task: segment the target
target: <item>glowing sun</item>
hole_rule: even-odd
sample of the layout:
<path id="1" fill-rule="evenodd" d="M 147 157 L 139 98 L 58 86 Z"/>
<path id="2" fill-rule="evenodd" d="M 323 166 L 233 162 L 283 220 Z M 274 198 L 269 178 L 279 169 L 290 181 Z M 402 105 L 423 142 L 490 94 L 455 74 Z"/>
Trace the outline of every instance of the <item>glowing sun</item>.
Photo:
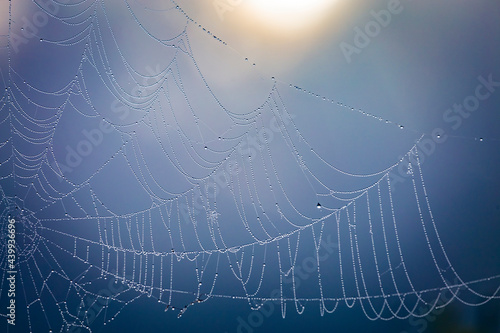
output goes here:
<path id="1" fill-rule="evenodd" d="M 277 29 L 291 31 L 304 29 L 319 21 L 319 19 L 339 0 L 245 0 L 244 3 L 253 17 L 253 19 Z"/>

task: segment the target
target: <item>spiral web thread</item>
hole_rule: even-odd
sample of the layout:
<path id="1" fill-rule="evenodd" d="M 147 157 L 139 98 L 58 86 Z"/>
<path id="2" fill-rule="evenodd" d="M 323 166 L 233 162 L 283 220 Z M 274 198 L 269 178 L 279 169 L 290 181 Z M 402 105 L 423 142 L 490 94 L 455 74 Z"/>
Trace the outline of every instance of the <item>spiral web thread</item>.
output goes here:
<path id="1" fill-rule="evenodd" d="M 343 170 L 314 150 L 287 109 L 283 91 L 304 89 L 275 80 L 272 89 L 259 107 L 240 113 L 227 109 L 208 85 L 191 51 L 188 27 L 200 28 L 217 43 L 228 44 L 194 21 L 176 2 L 159 11 L 124 1 L 120 9 L 139 27 L 140 37 L 171 55 L 171 61 L 148 70 L 129 61 L 115 32 L 118 24 L 105 1 L 54 2 L 58 13 L 35 1 L 36 8 L 61 29 L 53 36 L 42 28 L 30 43 L 42 43 L 54 51 L 78 48 L 80 58 L 72 76 L 61 88 L 49 89 L 25 79 L 14 63 L 13 34 L 20 29 L 9 1 L 9 34 L 1 37 L 8 60 L 1 72 L 5 88 L 0 101 L 1 142 L 0 147 L 0 198 L 3 224 L 11 216 L 17 223 L 18 292 L 27 309 L 25 316 L 30 331 L 90 329 L 114 320 L 127 305 L 143 296 L 156 300 L 161 306 L 184 313 L 190 306 L 217 298 L 247 301 L 252 309 L 259 309 L 267 301 L 279 302 L 284 318 L 290 304 L 301 314 L 308 304 L 319 304 L 320 314 L 335 312 L 339 305 L 360 306 L 369 320 L 420 317 L 455 300 L 475 307 L 498 297 L 498 275 L 474 281 L 463 281 L 453 267 L 441 242 L 425 185 L 417 144 L 400 160 L 380 171 L 363 174 Z M 111 149 L 97 157 L 98 165 L 67 166 L 61 158 L 55 138 L 66 118 L 74 115 L 104 124 L 112 137 Z M 148 206 L 120 214 L 98 186 L 105 179 L 99 175 L 114 170 L 127 170 L 127 175 L 148 198 Z M 432 288 L 424 288 L 408 260 L 404 242 L 400 240 L 401 226 L 417 220 L 426 258 L 433 268 Z M 312 210 L 305 209 L 294 196 L 277 154 L 287 153 L 287 168 L 293 169 L 322 203 Z M 182 23 L 172 38 L 162 39 L 148 30 L 143 20 L 147 12 L 165 13 Z M 404 126 L 322 96 L 308 92 L 341 112 L 356 112 L 373 119 L 375 126 Z M 393 194 L 390 175 L 403 164 L 409 176 L 397 198 Z M 200 94 L 212 117 L 224 120 L 225 128 L 216 133 L 208 124 L 206 112 L 195 102 Z M 364 184 L 348 191 L 332 186 L 330 178 L 349 177 Z M 7 292 L 6 246 L 0 249 L 3 271 L 0 287 L 2 296 Z M 240 148 L 248 139 L 260 137 L 259 151 Z M 113 110 L 99 106 L 101 95 L 109 95 L 116 104 Z M 488 283 L 495 286 L 489 295 L 475 290 L 473 286 Z M 301 263 L 310 268 L 306 279 L 298 271 Z M 438 302 L 446 292 L 452 295 L 445 304 Z M 299 283 L 313 285 L 309 290 L 299 289 Z M 328 172 L 314 172 L 318 164 Z M 428 312 L 416 311 L 424 304 Z M 160 167 L 169 164 L 168 173 Z"/>

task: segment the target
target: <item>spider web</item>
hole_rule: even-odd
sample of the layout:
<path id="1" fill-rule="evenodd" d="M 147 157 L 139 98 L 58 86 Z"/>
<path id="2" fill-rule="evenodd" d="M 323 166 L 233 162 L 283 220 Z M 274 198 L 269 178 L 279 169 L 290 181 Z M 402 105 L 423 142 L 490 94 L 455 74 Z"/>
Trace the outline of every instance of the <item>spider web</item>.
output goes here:
<path id="1" fill-rule="evenodd" d="M 7 234 L 7 220 L 16 220 L 17 321 L 26 323 L 30 331 L 91 331 L 114 320 L 127 305 L 144 296 L 154 299 L 166 310 L 174 309 L 181 315 L 190 307 L 217 298 L 248 302 L 252 309 L 259 309 L 268 301 L 279 302 L 284 318 L 290 305 L 301 314 L 309 304 L 319 305 L 321 315 L 334 312 L 340 305 L 361 307 L 369 320 L 422 317 L 456 299 L 473 307 L 498 297 L 498 276 L 464 282 L 451 264 L 441 241 L 425 184 L 418 145 L 426 136 L 422 136 L 403 155 L 376 171 L 354 172 L 338 167 L 329 156 L 317 149 L 294 119 L 292 96 L 304 95 L 352 122 L 365 122 L 384 131 L 412 132 L 405 126 L 274 78 L 259 78 L 272 86 L 257 106 L 242 94 L 242 108 L 229 108 L 213 90 L 196 62 L 189 35 L 201 31 L 217 45 L 229 50 L 227 43 L 204 28 L 175 3 L 158 10 L 129 2 L 80 1 L 36 2 L 27 10 L 10 1 L 3 6 L 9 11 L 8 33 L 3 36 L 2 64 L 3 92 L 0 102 L 0 194 L 2 237 Z M 424 279 L 418 275 L 419 266 L 412 264 L 403 226 L 411 222 L 419 226 L 419 235 L 411 234 L 420 243 L 421 259 L 434 268 Z M 3 271 L 0 286 L 2 297 L 8 292 L 7 244 L 1 245 L 0 254 Z M 394 195 L 391 173 L 404 169 L 408 179 Z M 492 283 L 496 292 L 486 295 L 474 289 L 475 284 Z M 446 292 L 452 295 L 445 304 L 438 302 Z M 31 31 L 23 18 L 33 18 Z M 416 311 L 422 305 L 427 305 L 428 313 Z M 304 202 L 303 193 L 312 199 Z"/>

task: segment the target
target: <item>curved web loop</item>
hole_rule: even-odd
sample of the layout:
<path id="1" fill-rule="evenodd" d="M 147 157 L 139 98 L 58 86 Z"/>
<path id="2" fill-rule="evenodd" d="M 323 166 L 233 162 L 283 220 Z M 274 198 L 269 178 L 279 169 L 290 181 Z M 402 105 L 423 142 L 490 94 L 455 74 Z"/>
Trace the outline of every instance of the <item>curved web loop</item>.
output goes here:
<path id="1" fill-rule="evenodd" d="M 0 101 L 0 206 L 3 238 L 9 218 L 16 220 L 17 244 L 17 272 L 21 303 L 27 307 L 26 320 L 30 331 L 43 327 L 53 330 L 91 329 L 114 320 L 126 305 L 143 296 L 156 300 L 163 307 L 184 313 L 188 307 L 217 298 L 244 300 L 255 310 L 269 300 L 280 302 L 283 316 L 291 304 L 301 314 L 307 306 L 318 305 L 321 314 L 334 312 L 340 305 L 361 307 L 371 320 L 424 316 L 455 299 L 469 305 L 479 305 L 498 297 L 498 287 L 491 295 L 480 294 L 473 286 L 490 281 L 498 286 L 498 276 L 475 281 L 463 281 L 453 267 L 440 240 L 424 180 L 417 146 L 410 147 L 405 156 L 381 169 L 365 173 L 345 171 L 315 149 L 294 119 L 284 93 L 296 90 L 276 81 L 258 106 L 234 110 L 225 106 L 203 75 L 191 48 L 189 27 L 199 25 L 174 4 L 159 10 L 145 9 L 133 2 L 82 1 L 35 2 L 26 17 L 45 16 L 47 29 L 21 30 L 21 20 L 13 20 L 19 8 L 9 1 L 9 33 L 3 39 L 5 59 L 2 63 L 3 91 Z M 418 263 L 425 261 L 435 267 L 425 279 L 419 278 L 414 252 L 405 243 L 409 223 L 413 240 L 420 245 Z M 408 179 L 394 196 L 391 175 L 399 169 L 407 170 Z M 1 294 L 7 293 L 7 246 L 1 246 L 0 256 L 3 269 Z M 148 24 L 148 15 L 162 15 L 168 29 L 158 29 Z M 36 52 L 48 61 L 28 66 L 23 55 Z M 123 21 L 136 28 L 124 33 L 120 26 Z M 446 303 L 439 302 L 444 294 L 450 295 Z M 426 304 L 428 313 L 416 310 Z M 313 199 L 304 203 L 304 194 Z"/>

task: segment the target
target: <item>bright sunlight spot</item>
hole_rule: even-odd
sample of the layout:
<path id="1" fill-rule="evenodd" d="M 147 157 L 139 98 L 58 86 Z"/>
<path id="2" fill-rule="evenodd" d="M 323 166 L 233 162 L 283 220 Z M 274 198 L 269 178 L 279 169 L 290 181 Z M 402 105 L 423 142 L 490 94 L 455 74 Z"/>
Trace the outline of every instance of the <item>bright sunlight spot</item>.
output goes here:
<path id="1" fill-rule="evenodd" d="M 309 27 L 319 20 L 333 4 L 339 0 L 246 0 L 245 2 L 255 19 L 275 29 L 291 31 L 304 29 Z"/>

